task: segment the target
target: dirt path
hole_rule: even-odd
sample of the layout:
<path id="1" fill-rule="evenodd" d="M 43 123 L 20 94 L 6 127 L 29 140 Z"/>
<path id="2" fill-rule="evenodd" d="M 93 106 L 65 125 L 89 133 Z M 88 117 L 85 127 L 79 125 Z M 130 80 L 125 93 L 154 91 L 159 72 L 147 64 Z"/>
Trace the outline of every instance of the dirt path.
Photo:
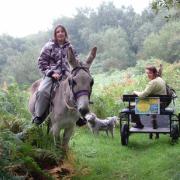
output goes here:
<path id="1" fill-rule="evenodd" d="M 72 179 L 72 177 L 76 175 L 75 166 L 75 159 L 72 153 L 70 152 L 68 152 L 67 156 L 68 157 L 63 160 L 61 160 L 58 166 L 51 169 L 47 171 L 51 176 L 58 180 L 64 179 L 62 180 L 68 180 Z"/>

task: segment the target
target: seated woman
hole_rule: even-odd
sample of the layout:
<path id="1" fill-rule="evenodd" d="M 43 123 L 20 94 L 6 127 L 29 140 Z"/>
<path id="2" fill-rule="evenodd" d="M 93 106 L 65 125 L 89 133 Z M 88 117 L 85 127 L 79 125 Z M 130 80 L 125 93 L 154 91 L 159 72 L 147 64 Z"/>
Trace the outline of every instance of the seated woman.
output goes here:
<path id="1" fill-rule="evenodd" d="M 161 76 L 162 66 L 160 66 L 160 70 L 158 72 L 156 68 L 157 67 L 151 66 L 147 67 L 146 68 L 146 73 L 149 80 L 149 82 L 146 87 L 144 91 L 140 92 L 138 91 L 134 91 L 133 93 L 140 97 L 146 97 L 150 95 L 165 95 L 167 94 L 166 89 L 166 84 L 164 80 L 159 76 Z M 134 122 L 137 124 L 133 127 L 142 129 L 145 126 L 141 123 L 139 115 L 134 114 L 133 116 L 132 114 L 132 122 Z M 153 126 L 155 128 L 157 128 L 157 124 L 154 124 L 156 122 L 153 122 Z"/>

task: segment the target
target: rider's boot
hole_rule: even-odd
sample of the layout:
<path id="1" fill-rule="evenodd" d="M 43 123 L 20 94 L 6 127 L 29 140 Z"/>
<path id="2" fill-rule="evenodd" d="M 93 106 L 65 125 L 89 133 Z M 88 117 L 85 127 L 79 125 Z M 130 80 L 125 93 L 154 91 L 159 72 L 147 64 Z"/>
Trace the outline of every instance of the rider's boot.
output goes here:
<path id="1" fill-rule="evenodd" d="M 141 129 L 145 128 L 144 127 L 144 126 L 139 119 L 137 122 L 136 120 L 136 124 L 132 127 L 136 128 Z"/>
<path id="2" fill-rule="evenodd" d="M 43 123 L 44 121 L 45 120 L 41 117 L 37 117 L 37 116 L 33 119 L 32 123 L 36 123 L 34 124 L 39 125 Z"/>

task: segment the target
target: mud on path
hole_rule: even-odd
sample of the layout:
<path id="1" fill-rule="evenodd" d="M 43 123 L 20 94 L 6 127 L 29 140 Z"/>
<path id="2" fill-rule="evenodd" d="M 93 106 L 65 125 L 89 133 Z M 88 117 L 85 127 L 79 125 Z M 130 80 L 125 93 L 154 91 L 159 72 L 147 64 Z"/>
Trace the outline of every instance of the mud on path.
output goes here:
<path id="1" fill-rule="evenodd" d="M 50 169 L 47 171 L 54 179 L 59 180 L 71 180 L 73 177 L 78 176 L 85 176 L 89 174 L 90 173 L 90 169 L 86 166 L 83 166 L 79 168 L 77 168 L 76 163 L 76 159 L 74 154 L 72 153 L 74 152 L 68 152 L 67 157 L 63 160 L 60 161 L 59 165 L 55 167 Z"/>

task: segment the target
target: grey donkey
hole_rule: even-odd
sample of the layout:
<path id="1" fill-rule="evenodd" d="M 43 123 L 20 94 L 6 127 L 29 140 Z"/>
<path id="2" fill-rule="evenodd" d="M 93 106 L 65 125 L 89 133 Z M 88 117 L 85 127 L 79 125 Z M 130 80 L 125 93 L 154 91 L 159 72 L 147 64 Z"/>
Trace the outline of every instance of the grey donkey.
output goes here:
<path id="1" fill-rule="evenodd" d="M 52 101 L 53 106 L 48 118 L 50 118 L 51 123 L 51 127 L 50 131 L 54 137 L 54 143 L 63 147 L 67 148 L 70 139 L 72 135 L 77 121 L 80 117 L 84 117 L 89 111 L 89 104 L 92 85 L 91 85 L 93 80 L 89 70 L 92 63 L 96 55 L 97 48 L 95 46 L 88 55 L 87 59 L 83 63 L 76 59 L 71 48 L 68 49 L 68 62 L 71 68 L 71 72 L 69 74 L 67 71 L 67 78 L 59 83 L 59 85 L 56 90 L 55 96 Z M 29 101 L 29 109 L 33 116 L 34 110 L 36 93 L 39 85 L 39 80 L 32 84 L 31 91 L 31 95 Z M 64 130 L 63 135 L 61 139 L 60 132 L 63 128 Z"/>
<path id="2" fill-rule="evenodd" d="M 113 139 L 114 135 L 114 128 L 117 122 L 118 117 L 114 116 L 115 117 L 108 117 L 105 119 L 101 119 L 97 118 L 97 116 L 93 113 L 88 113 L 85 117 L 88 123 L 88 127 L 89 127 L 93 134 L 97 134 L 98 136 L 100 130 L 101 131 L 105 131 L 108 137 L 108 132 L 110 132 Z"/>

